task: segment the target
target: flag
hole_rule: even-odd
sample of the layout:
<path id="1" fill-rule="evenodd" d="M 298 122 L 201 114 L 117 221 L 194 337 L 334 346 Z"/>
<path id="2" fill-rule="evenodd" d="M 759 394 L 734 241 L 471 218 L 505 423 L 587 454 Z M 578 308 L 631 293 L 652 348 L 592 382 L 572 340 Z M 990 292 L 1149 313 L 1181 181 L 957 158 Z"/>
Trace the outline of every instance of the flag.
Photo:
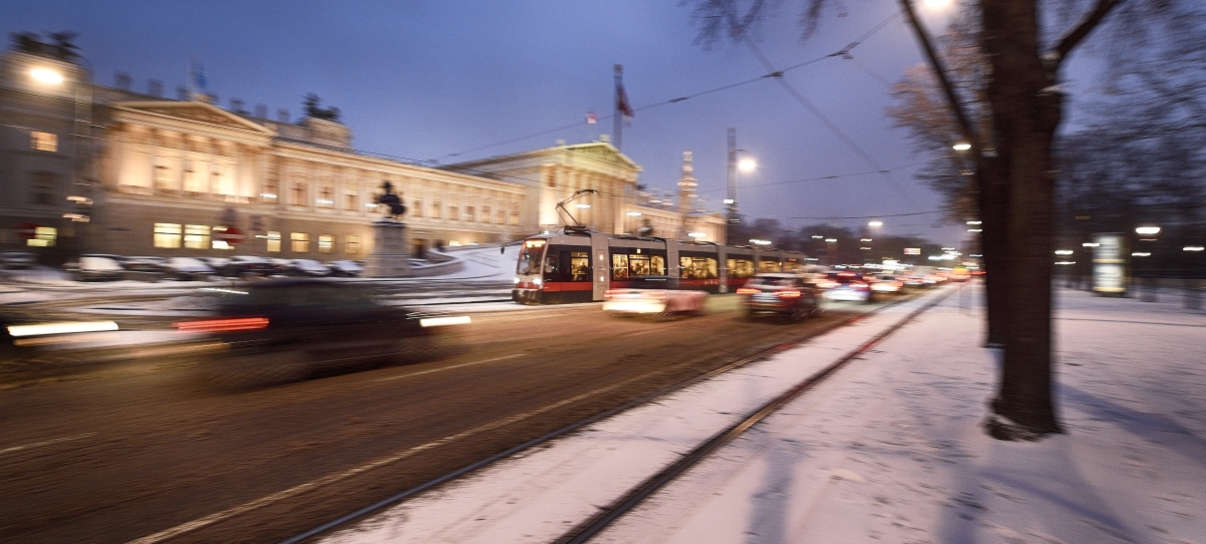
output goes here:
<path id="1" fill-rule="evenodd" d="M 598 120 L 596 113 L 592 111 L 586 114 L 586 124 L 591 125 L 596 124 Z"/>
<path id="2" fill-rule="evenodd" d="M 630 105 L 622 83 L 617 81 L 616 95 L 617 99 L 616 110 L 621 113 L 626 121 L 634 117 L 634 112 Z"/>

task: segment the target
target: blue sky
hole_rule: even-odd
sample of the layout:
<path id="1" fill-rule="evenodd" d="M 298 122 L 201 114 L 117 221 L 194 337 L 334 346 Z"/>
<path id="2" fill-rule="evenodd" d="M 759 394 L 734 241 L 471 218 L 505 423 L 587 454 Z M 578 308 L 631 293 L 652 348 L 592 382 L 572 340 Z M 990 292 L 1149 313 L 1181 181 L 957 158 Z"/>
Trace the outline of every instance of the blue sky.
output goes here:
<path id="1" fill-rule="evenodd" d="M 586 126 L 585 113 L 612 114 L 612 64 L 624 64 L 627 93 L 638 112 L 623 134 L 623 151 L 644 167 L 643 184 L 673 190 L 683 151 L 693 151 L 702 194 L 719 210 L 725 187 L 726 127 L 736 127 L 739 146 L 758 159 L 759 169 L 738 179 L 741 211 L 751 217 L 775 217 L 793 227 L 816 221 L 789 219 L 794 216 L 837 216 L 908 213 L 938 209 L 940 197 L 912 180 L 912 170 L 923 161 L 885 115 L 889 83 L 921 60 L 915 41 L 899 16 L 853 50 L 854 62 L 834 57 L 788 73 L 785 79 L 870 157 L 862 157 L 771 79 L 647 110 L 642 107 L 757 77 L 766 72 L 746 46 L 724 43 L 707 50 L 695 44 L 689 9 L 676 0 L 474 1 L 254 1 L 7 1 L 0 10 L 5 32 L 73 30 L 100 83 L 112 86 L 117 70 L 131 74 L 136 90 L 144 90 L 150 77 L 164 81 L 169 97 L 185 80 L 189 58 L 200 59 L 224 108 L 232 97 L 300 115 L 302 95 L 312 91 L 343 111 L 343 120 L 354 130 L 355 148 L 414 159 L 465 160 L 547 146 L 560 139 L 579 143 L 612 131 L 610 120 Z M 837 51 L 898 11 L 896 0 L 853 0 L 845 17 L 828 16 L 808 42 L 798 39 L 798 2 L 784 2 L 758 36 L 758 44 L 777 68 L 799 63 Z M 934 216 L 885 218 L 885 234 L 920 234 L 945 244 L 959 241 L 962 227 L 932 228 Z M 874 174 L 819 181 L 785 182 L 870 171 L 891 168 L 892 175 Z M 569 124 L 575 127 L 498 147 L 490 145 Z M 930 14 L 937 31 L 941 15 Z"/>

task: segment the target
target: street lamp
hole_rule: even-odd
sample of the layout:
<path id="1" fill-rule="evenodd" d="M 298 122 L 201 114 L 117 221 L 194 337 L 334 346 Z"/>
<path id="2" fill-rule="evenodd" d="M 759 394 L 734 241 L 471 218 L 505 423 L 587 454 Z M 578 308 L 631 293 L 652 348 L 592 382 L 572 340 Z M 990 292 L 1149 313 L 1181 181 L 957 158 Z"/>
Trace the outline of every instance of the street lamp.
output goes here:
<path id="1" fill-rule="evenodd" d="M 971 150 L 971 144 L 966 142 L 960 142 L 953 145 L 952 148 L 953 150 L 961 152 Z M 931 0 L 926 3 L 931 3 L 935 0 Z M 948 1 L 950 0 L 943 0 Z"/>
<path id="2" fill-rule="evenodd" d="M 43 84 L 56 85 L 62 84 L 65 80 L 64 76 L 56 70 L 48 68 L 39 68 L 30 69 L 30 76 L 36 81 Z"/>
<path id="3" fill-rule="evenodd" d="M 1142 235 L 1156 235 L 1161 231 L 1161 227 L 1155 226 L 1142 226 L 1135 228 L 1135 233 Z"/>
<path id="4" fill-rule="evenodd" d="M 757 163 L 752 157 L 746 157 L 739 160 L 738 165 L 738 169 L 743 172 L 749 173 L 755 171 L 757 168 Z"/>
<path id="5" fill-rule="evenodd" d="M 868 222 L 868 226 L 874 228 L 882 227 L 883 226 L 883 222 L 878 220 L 873 220 Z"/>

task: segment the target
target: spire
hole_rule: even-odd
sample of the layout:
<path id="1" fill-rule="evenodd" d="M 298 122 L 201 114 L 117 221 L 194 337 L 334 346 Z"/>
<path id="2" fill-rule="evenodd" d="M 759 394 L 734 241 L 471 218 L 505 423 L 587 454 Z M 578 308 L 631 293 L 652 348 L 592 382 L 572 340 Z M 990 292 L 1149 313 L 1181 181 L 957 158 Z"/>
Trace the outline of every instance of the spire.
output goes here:
<path id="1" fill-rule="evenodd" d="M 678 200 L 680 213 L 685 214 L 692 212 L 694 209 L 696 197 L 697 181 L 694 176 L 693 155 L 691 151 L 684 151 L 683 155 L 681 173 L 678 183 Z"/>

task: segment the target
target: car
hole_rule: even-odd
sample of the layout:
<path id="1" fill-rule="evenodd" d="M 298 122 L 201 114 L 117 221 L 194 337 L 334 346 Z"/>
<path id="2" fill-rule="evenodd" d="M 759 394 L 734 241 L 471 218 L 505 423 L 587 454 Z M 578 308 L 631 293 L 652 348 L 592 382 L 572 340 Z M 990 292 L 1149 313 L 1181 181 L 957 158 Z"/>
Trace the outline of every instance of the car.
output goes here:
<path id="1" fill-rule="evenodd" d="M 870 285 L 872 291 L 878 293 L 898 293 L 902 292 L 905 284 L 903 280 L 903 276 L 898 277 L 894 274 L 879 274 L 874 276 L 874 280 Z"/>
<path id="2" fill-rule="evenodd" d="M 270 275 L 273 270 L 273 266 L 266 258 L 255 256 L 234 256 L 219 270 L 220 274 L 225 277 L 264 277 Z"/>
<path id="3" fill-rule="evenodd" d="M 331 275 L 337 277 L 358 277 L 363 274 L 364 268 L 359 264 L 353 261 L 347 260 L 338 260 L 327 263 L 328 268 L 331 270 Z"/>
<path id="4" fill-rule="evenodd" d="M 84 255 L 75 260 L 69 261 L 63 265 L 73 281 L 110 281 L 121 280 L 126 275 L 126 270 L 119 261 L 112 256 L 92 255 Z"/>
<path id="5" fill-rule="evenodd" d="M 438 353 L 443 335 L 451 326 L 469 323 L 469 317 L 443 315 L 380 304 L 373 291 L 362 285 L 323 279 L 286 278 L 252 282 L 225 291 L 216 304 L 216 316 L 174 324 L 179 331 L 206 334 L 228 347 L 202 362 L 202 368 L 212 386 L 223 389 L 275 384 L 307 378 L 321 372 L 384 361 L 408 362 L 426 359 Z"/>
<path id="6" fill-rule="evenodd" d="M 808 278 L 794 273 L 760 273 L 755 275 L 742 287 L 737 290 L 741 306 L 747 319 L 766 313 L 781 315 L 792 321 L 800 321 L 818 314 L 822 311 L 818 287 Z"/>
<path id="7" fill-rule="evenodd" d="M 229 263 L 230 259 L 223 257 L 196 257 L 202 262 L 210 267 L 216 272 L 221 270 Z"/>
<path id="8" fill-rule="evenodd" d="M 870 285 L 860 273 L 849 271 L 828 272 L 826 279 L 821 285 L 824 289 L 822 295 L 825 300 L 838 301 L 869 302 L 873 299 Z"/>
<path id="9" fill-rule="evenodd" d="M 199 259 L 191 257 L 172 257 L 165 263 L 164 267 L 167 277 L 179 280 L 206 280 L 215 273 L 214 269 L 204 262 Z"/>
<path id="10" fill-rule="evenodd" d="M 331 275 L 332 271 L 326 266 L 317 260 L 307 259 L 294 259 L 292 263 L 293 265 L 292 273 L 297 276 L 320 277 L 325 277 Z"/>
<path id="11" fill-rule="evenodd" d="M 165 266 L 167 260 L 161 257 L 141 256 L 124 257 L 120 261 L 121 266 L 128 272 L 122 278 L 143 281 L 148 281 L 155 282 L 162 278 L 167 274 Z"/>
<path id="12" fill-rule="evenodd" d="M 36 258 L 34 254 L 28 252 L 18 251 L 5 251 L 0 253 L 0 267 L 7 269 L 25 269 L 32 268 L 36 263 Z"/>
<path id="13" fill-rule="evenodd" d="M 652 315 L 660 317 L 667 317 L 673 315 L 701 315 L 704 311 L 707 295 L 707 291 L 691 290 L 680 290 L 677 278 L 665 276 L 642 276 L 627 280 L 627 286 L 605 290 L 603 310 L 614 315 Z"/>
<path id="14" fill-rule="evenodd" d="M 278 258 L 269 258 L 268 261 L 272 267 L 272 271 L 270 275 L 283 276 L 294 276 L 294 263 L 292 259 Z"/>

